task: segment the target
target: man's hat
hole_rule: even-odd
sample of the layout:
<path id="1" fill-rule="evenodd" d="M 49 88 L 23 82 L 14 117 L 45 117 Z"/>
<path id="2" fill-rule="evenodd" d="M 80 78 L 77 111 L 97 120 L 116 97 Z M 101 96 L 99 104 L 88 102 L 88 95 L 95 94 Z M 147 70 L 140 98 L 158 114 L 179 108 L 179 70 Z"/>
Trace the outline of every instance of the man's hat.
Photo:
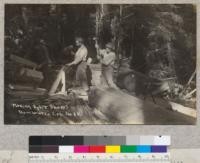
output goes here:
<path id="1" fill-rule="evenodd" d="M 108 48 L 112 50 L 114 50 L 115 49 L 113 44 L 110 42 L 106 44 L 106 48 Z"/>

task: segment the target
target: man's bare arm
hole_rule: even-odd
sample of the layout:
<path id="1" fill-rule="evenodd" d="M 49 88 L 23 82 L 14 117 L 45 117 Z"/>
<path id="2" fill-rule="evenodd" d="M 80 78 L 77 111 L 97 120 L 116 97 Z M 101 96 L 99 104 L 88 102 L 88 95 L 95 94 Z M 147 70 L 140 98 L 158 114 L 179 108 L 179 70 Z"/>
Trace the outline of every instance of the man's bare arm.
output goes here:
<path id="1" fill-rule="evenodd" d="M 82 61 L 85 55 L 85 53 L 86 53 L 88 52 L 84 50 L 82 51 L 81 52 L 77 57 L 76 55 L 74 61 L 70 62 L 72 63 L 67 64 L 68 66 L 75 65 Z"/>

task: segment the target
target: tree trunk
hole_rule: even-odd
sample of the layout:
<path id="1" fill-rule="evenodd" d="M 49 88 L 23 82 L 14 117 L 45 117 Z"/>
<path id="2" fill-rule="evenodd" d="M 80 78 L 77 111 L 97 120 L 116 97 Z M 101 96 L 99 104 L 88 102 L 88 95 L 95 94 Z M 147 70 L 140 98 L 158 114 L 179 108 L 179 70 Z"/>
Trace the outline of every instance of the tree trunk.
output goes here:
<path id="1" fill-rule="evenodd" d="M 167 44 L 167 48 L 168 52 L 167 53 L 169 64 L 169 65 L 172 69 L 172 73 L 174 74 L 172 74 L 175 78 L 176 76 L 176 80 L 177 78 L 175 66 L 173 58 L 171 52 L 172 54 L 171 42 L 168 42 Z"/>

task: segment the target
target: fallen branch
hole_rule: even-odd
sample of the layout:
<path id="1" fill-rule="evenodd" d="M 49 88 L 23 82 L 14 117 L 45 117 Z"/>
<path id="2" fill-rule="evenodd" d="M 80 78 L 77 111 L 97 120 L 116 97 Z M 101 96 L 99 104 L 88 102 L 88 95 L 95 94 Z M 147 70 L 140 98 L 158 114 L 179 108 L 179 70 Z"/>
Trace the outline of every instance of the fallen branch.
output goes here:
<path id="1" fill-rule="evenodd" d="M 189 85 L 195 76 L 196 72 L 196 68 L 192 75 L 188 81 L 187 86 Z"/>
<path id="2" fill-rule="evenodd" d="M 172 102 L 170 102 L 170 105 L 173 107 L 171 107 L 173 111 L 176 111 L 185 115 L 195 118 L 197 117 L 197 113 L 196 110 L 188 107 L 183 106 L 183 105 Z"/>
<path id="3" fill-rule="evenodd" d="M 189 93 L 184 96 L 184 99 L 190 98 L 196 91 L 196 88 Z"/>

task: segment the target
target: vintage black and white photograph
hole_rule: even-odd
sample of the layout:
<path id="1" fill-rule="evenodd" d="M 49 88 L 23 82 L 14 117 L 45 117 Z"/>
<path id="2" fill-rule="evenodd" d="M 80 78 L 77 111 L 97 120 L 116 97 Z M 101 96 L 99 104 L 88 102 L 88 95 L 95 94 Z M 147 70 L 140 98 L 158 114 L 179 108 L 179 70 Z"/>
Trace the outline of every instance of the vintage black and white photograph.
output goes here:
<path id="1" fill-rule="evenodd" d="M 5 4 L 4 29 L 4 124 L 39 124 L 43 125 L 87 124 L 131 124 L 160 125 L 195 125 L 197 120 L 196 97 L 196 5 L 190 4 L 52 4 Z"/>

